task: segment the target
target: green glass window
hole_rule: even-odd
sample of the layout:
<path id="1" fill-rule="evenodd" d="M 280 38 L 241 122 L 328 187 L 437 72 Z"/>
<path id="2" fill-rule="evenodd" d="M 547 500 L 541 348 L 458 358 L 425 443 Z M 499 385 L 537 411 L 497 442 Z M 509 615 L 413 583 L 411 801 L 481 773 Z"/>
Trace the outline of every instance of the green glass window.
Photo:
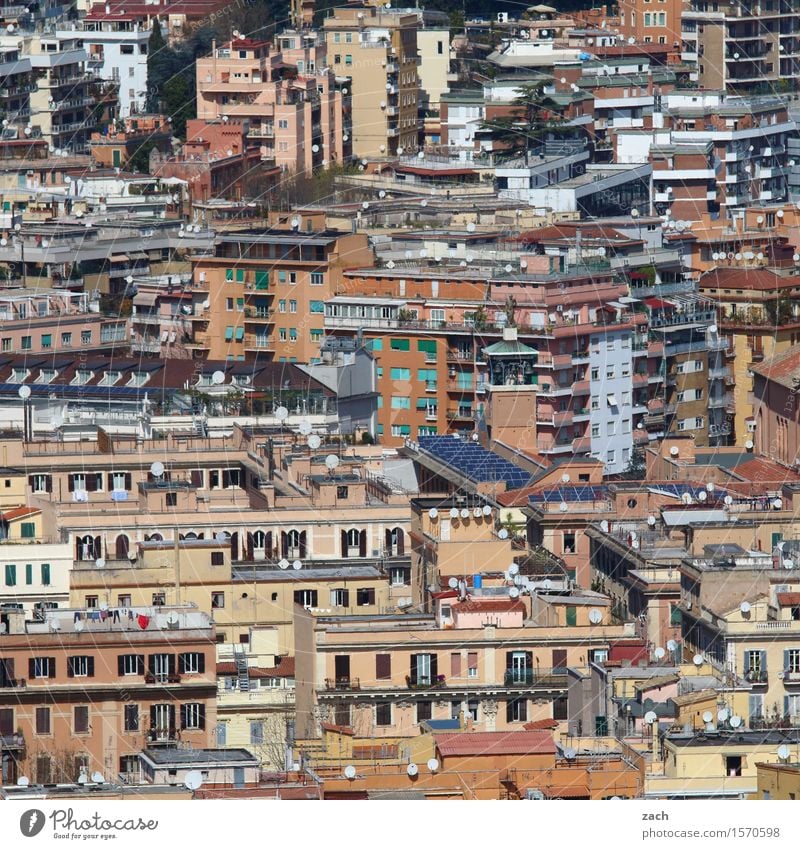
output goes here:
<path id="1" fill-rule="evenodd" d="M 390 346 L 391 350 L 404 351 L 410 351 L 410 340 L 401 338 L 392 338 L 390 341 Z"/>
<path id="2" fill-rule="evenodd" d="M 43 586 L 49 586 L 51 579 L 51 569 L 50 564 L 44 563 L 41 566 L 41 582 Z"/>
<path id="3" fill-rule="evenodd" d="M 390 369 L 390 376 L 392 380 L 406 381 L 411 380 L 411 370 L 408 368 L 395 367 Z"/>
<path id="4" fill-rule="evenodd" d="M 255 286 L 257 290 L 263 290 L 268 289 L 269 283 L 269 273 L 266 271 L 255 271 Z"/>
<path id="5" fill-rule="evenodd" d="M 232 282 L 234 279 L 234 270 L 232 269 L 226 269 L 225 274 L 226 283 L 227 282 Z"/>
<path id="6" fill-rule="evenodd" d="M 244 337 L 244 327 L 237 327 L 235 331 L 235 340 L 241 342 Z"/>
<path id="7" fill-rule="evenodd" d="M 234 327 L 228 326 L 225 331 L 225 341 L 229 342 L 233 340 Z"/>
<path id="8" fill-rule="evenodd" d="M 5 586 L 16 586 L 16 564 L 5 564 Z"/>

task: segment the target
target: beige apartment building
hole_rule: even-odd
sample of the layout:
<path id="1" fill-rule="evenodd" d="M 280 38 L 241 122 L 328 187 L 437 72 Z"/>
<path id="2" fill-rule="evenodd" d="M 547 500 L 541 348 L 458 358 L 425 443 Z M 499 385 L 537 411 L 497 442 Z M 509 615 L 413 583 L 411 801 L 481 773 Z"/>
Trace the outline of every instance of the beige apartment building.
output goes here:
<path id="1" fill-rule="evenodd" d="M 329 66 L 337 77 L 349 77 L 352 87 L 352 151 L 354 156 L 395 156 L 402 150 L 410 152 L 418 148 L 420 139 L 418 55 L 417 33 L 421 23 L 417 14 L 364 5 L 348 5 L 334 9 L 323 25 Z"/>
<path id="2" fill-rule="evenodd" d="M 200 749 L 208 746 L 216 721 L 216 685 L 214 663 L 215 627 L 209 615 L 189 606 L 170 607 L 136 606 L 129 604 L 104 610 L 83 608 L 50 610 L 40 620 L 26 622 L 22 611 L 2 611 L 0 618 L 6 630 L 0 645 L 0 734 L 3 740 L 3 784 L 14 784 L 22 775 L 39 784 L 77 781 L 80 775 L 98 771 L 111 780 L 118 775 L 138 775 L 139 753 L 143 748 L 184 744 Z"/>

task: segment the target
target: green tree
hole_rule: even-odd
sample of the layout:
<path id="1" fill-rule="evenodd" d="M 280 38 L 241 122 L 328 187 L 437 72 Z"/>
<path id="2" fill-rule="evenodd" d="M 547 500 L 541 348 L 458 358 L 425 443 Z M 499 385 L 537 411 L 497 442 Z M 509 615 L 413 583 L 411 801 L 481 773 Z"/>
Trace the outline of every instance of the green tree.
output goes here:
<path id="1" fill-rule="evenodd" d="M 564 128 L 563 118 L 556 113 L 558 106 L 552 98 L 544 92 L 545 83 L 543 81 L 520 86 L 519 94 L 514 101 L 514 112 L 510 115 L 482 122 L 482 129 L 490 131 L 494 139 L 501 144 L 511 154 L 527 151 L 550 136 L 562 133 Z"/>
<path id="2" fill-rule="evenodd" d="M 173 134 L 181 138 L 185 138 L 187 120 L 194 117 L 196 113 L 193 92 L 184 76 L 179 75 L 171 78 L 164 84 L 162 102 L 164 110 L 172 119 Z"/>

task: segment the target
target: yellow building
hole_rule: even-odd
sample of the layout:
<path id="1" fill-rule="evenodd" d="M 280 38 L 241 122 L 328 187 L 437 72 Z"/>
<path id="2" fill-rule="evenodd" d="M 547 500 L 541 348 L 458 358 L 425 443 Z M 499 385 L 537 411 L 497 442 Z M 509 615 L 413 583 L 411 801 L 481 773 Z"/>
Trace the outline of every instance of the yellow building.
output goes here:
<path id="1" fill-rule="evenodd" d="M 674 799 L 707 798 L 747 799 L 757 793 L 757 763 L 779 763 L 784 746 L 795 753 L 800 742 L 800 732 L 788 729 L 773 729 L 758 731 L 737 729 L 707 733 L 667 733 L 661 741 L 663 766 L 663 774 L 654 774 L 653 770 L 645 777 L 645 798 L 669 798 Z"/>
<path id="2" fill-rule="evenodd" d="M 752 798 L 762 800 L 770 799 L 775 800 L 794 801 L 800 799 L 800 761 L 795 750 L 792 755 L 790 760 L 780 763 L 756 763 L 757 779 L 757 791 Z"/>
<path id="3" fill-rule="evenodd" d="M 418 14 L 391 11 L 371 6 L 353 5 L 336 7 L 323 23 L 329 65 L 337 77 L 350 77 L 352 85 L 352 149 L 355 156 L 396 156 L 401 148 L 409 153 L 417 148 L 420 128 L 418 113 L 419 86 L 417 33 L 420 26 Z"/>

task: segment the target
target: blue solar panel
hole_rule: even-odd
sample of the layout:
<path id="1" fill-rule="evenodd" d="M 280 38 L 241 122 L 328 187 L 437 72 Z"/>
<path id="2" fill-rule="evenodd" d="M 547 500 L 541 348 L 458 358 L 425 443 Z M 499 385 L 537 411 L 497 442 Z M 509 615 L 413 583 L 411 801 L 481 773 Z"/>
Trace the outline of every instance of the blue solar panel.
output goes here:
<path id="1" fill-rule="evenodd" d="M 419 439 L 420 448 L 456 470 L 474 482 L 491 482 L 502 481 L 506 483 L 508 489 L 515 489 L 525 486 L 531 478 L 531 474 L 508 461 L 489 451 L 479 444 L 472 442 L 466 442 L 453 436 L 424 436 Z"/>
<path id="2" fill-rule="evenodd" d="M 609 491 L 606 486 L 588 484 L 584 486 L 564 486 L 543 490 L 530 496 L 529 503 L 585 502 L 608 499 Z"/>

